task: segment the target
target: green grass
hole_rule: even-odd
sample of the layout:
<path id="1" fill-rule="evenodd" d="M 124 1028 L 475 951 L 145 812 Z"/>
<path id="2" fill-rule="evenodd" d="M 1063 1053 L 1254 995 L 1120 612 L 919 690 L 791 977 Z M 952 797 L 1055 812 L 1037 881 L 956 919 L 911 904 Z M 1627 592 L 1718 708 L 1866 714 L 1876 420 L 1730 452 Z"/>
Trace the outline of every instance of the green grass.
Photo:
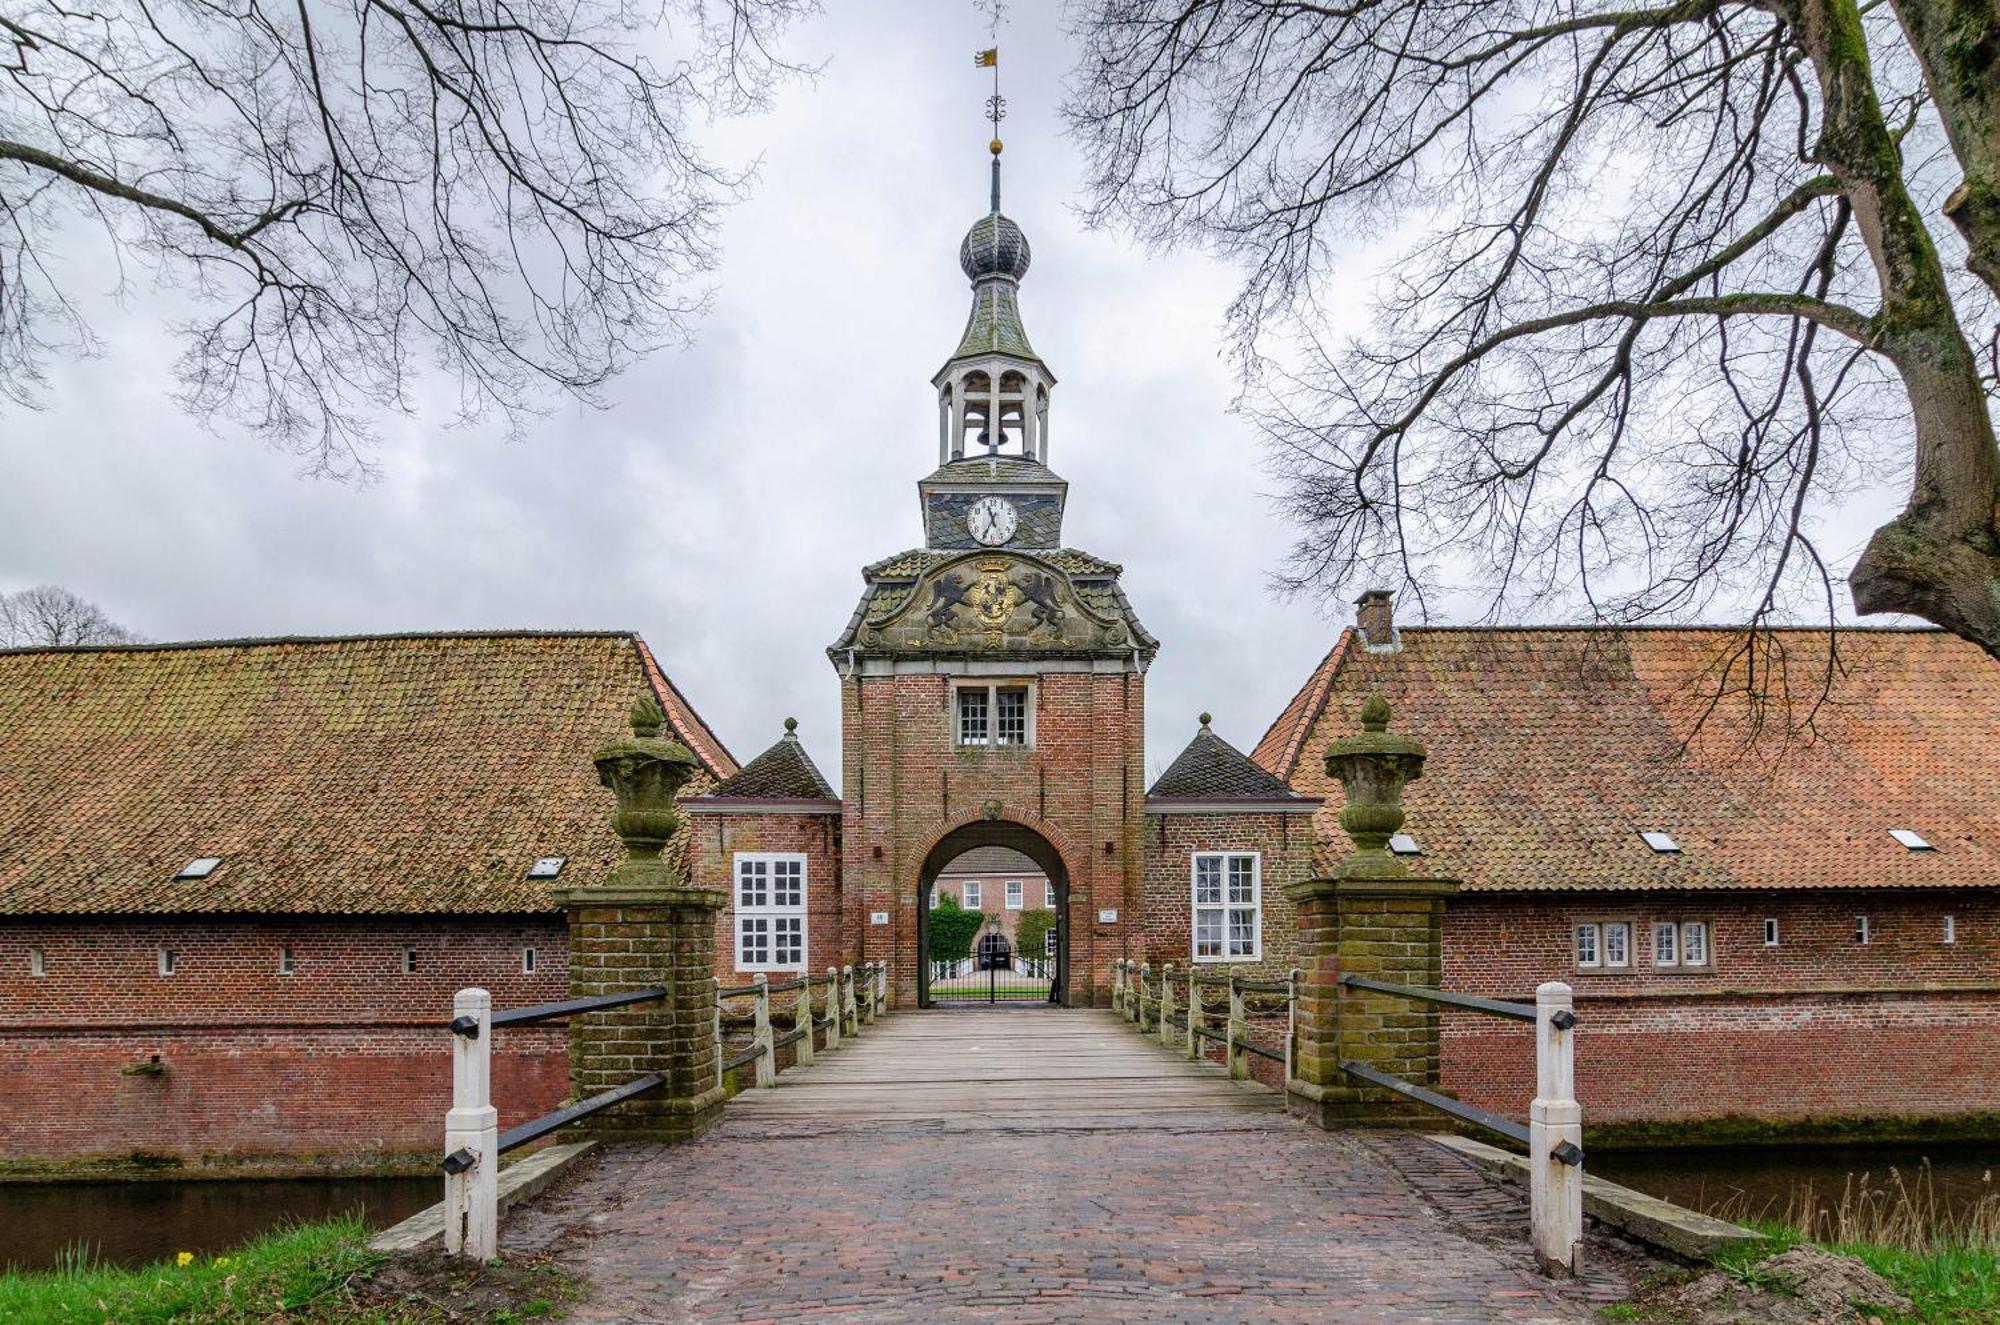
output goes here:
<path id="1" fill-rule="evenodd" d="M 1992 1248 L 1971 1244 L 1948 1233 L 1939 1235 L 1923 1248 L 1906 1248 L 1865 1241 L 1816 1241 L 1812 1244 L 1860 1260 L 1881 1275 L 1916 1306 L 1914 1316 L 1884 1318 L 1893 1325 L 1963 1325 L 2000 1320 L 2000 1259 Z M 1770 1238 L 1769 1243 L 1732 1248 L 1717 1260 L 1719 1266 L 1754 1286 L 1778 1289 L 1757 1267 L 1760 1261 L 1807 1241 L 1795 1226 L 1780 1222 L 1750 1221 L 1749 1226 Z"/>
<path id="2" fill-rule="evenodd" d="M 367 1248 L 368 1232 L 357 1218 L 290 1227 L 220 1255 L 191 1257 L 185 1265 L 170 1261 L 135 1269 L 96 1265 L 79 1256 L 50 1272 L 0 1274 L 0 1321 L 10 1325 L 409 1325 L 434 1325 L 447 1321 L 478 1321 L 506 1325 L 557 1315 L 567 1283 L 548 1266 L 484 1268 L 435 1258 L 395 1289 L 370 1282 L 387 1258 Z"/>

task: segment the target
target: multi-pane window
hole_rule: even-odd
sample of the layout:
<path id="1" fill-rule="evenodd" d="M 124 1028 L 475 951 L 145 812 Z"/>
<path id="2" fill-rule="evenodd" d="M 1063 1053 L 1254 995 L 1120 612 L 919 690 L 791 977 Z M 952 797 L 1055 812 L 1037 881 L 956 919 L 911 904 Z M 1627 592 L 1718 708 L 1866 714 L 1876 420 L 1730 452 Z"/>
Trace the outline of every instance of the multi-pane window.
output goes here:
<path id="1" fill-rule="evenodd" d="M 1024 882 L 1019 880 L 1007 880 L 1005 884 L 1005 905 L 1007 910 L 1022 910 L 1024 905 Z"/>
<path id="2" fill-rule="evenodd" d="M 735 858 L 736 967 L 742 970 L 804 970 L 806 957 L 806 857 L 797 853 L 738 853 Z"/>
<path id="3" fill-rule="evenodd" d="M 1705 921 L 1687 921 L 1680 924 L 1680 948 L 1682 965 L 1686 968 L 1705 968 L 1711 964 L 1709 926 Z"/>
<path id="4" fill-rule="evenodd" d="M 1672 922 L 1658 922 L 1653 925 L 1654 965 L 1661 967 L 1675 967 L 1679 965 L 1678 926 Z"/>
<path id="5" fill-rule="evenodd" d="M 1044 882 L 1044 908 L 1053 910 L 1056 906 L 1056 893 L 1053 882 Z"/>
<path id="6" fill-rule="evenodd" d="M 1193 954 L 1196 961 L 1256 960 L 1261 954 L 1260 857 L 1257 853 L 1206 852 L 1194 854 L 1192 862 L 1193 919 Z"/>
<path id="7" fill-rule="evenodd" d="M 1867 944 L 1872 942 L 1873 933 L 1870 917 L 1863 915 L 1855 916 L 1854 936 L 1856 943 Z"/>
<path id="8" fill-rule="evenodd" d="M 963 905 L 965 909 L 978 909 L 981 905 L 981 883 L 977 880 L 967 880 L 963 886 Z"/>
<path id="9" fill-rule="evenodd" d="M 1577 921 L 1573 926 L 1573 944 L 1575 964 L 1579 969 L 1629 969 L 1633 960 L 1633 925 L 1630 920 L 1599 920 Z M 1657 929 L 1655 935 L 1656 949 L 1659 942 Z"/>
<path id="10" fill-rule="evenodd" d="M 1030 744 L 1030 690 L 1025 685 L 962 685 L 956 689 L 957 742 L 962 745 L 1025 746 Z"/>
<path id="11" fill-rule="evenodd" d="M 1052 928 L 1044 932 L 1044 949 L 1045 955 L 1053 957 L 1057 952 L 1058 935 L 1056 929 Z"/>

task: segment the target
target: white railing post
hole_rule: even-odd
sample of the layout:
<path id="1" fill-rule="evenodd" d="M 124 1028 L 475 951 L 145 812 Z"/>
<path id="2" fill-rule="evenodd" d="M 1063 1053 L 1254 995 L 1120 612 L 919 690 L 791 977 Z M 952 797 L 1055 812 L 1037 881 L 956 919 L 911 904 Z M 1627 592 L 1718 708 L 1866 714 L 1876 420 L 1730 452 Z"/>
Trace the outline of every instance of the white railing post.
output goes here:
<path id="1" fill-rule="evenodd" d="M 1172 963 L 1163 963 L 1161 973 L 1161 993 L 1158 1008 L 1158 1021 L 1157 1028 L 1160 1043 L 1164 1046 L 1170 1046 L 1172 1035 L 1171 1017 L 1173 1010 L 1171 983 L 1173 967 Z"/>
<path id="2" fill-rule="evenodd" d="M 1238 983 L 1238 972 L 1232 967 L 1229 977 L 1229 1015 L 1226 1044 L 1226 1059 L 1229 1077 L 1233 1080 L 1247 1080 L 1249 1076 L 1249 1055 L 1244 1046 L 1247 1042 L 1247 1022 L 1244 997 Z"/>
<path id="3" fill-rule="evenodd" d="M 1113 980 L 1111 994 L 1111 1010 L 1117 1015 L 1123 1015 L 1124 958 L 1113 960 Z"/>
<path id="4" fill-rule="evenodd" d="M 859 1035 L 860 1028 L 856 995 L 854 967 L 850 964 L 843 967 L 842 992 L 842 1014 L 846 1019 L 845 1033 L 855 1036 Z"/>
<path id="5" fill-rule="evenodd" d="M 757 1087 L 774 1087 L 776 1083 L 776 1067 L 775 1048 L 770 1015 L 770 998 L 767 976 L 761 971 L 752 976 L 756 986 L 753 1033 L 753 1043 L 760 1051 L 754 1063 L 754 1080 Z"/>
<path id="6" fill-rule="evenodd" d="M 1287 1092 L 1294 1075 L 1297 1028 L 1297 990 L 1300 973 L 1295 967 L 1287 972 L 1287 1024 L 1284 1049 L 1284 1078 Z"/>
<path id="7" fill-rule="evenodd" d="M 467 1018 L 474 1023 L 473 1034 L 453 1034 L 453 1103 L 445 1118 L 445 1152 L 448 1158 L 466 1151 L 472 1162 L 454 1172 L 448 1164 L 445 1188 L 445 1243 L 448 1254 L 489 1261 L 497 1254 L 497 1173 L 499 1168 L 497 1110 L 491 1102 L 491 995 L 482 988 L 458 990 L 453 1005 L 454 1019 Z"/>
<path id="8" fill-rule="evenodd" d="M 801 970 L 797 978 L 800 982 L 794 1007 L 794 1030 L 803 1030 L 803 1034 L 795 1043 L 795 1064 L 799 1066 L 811 1065 L 814 1057 L 814 1035 L 810 980 L 807 973 Z"/>
<path id="9" fill-rule="evenodd" d="M 876 964 L 875 998 L 877 1005 L 877 1015 L 883 1015 L 888 1009 L 888 978 L 887 963 L 883 961 Z"/>
<path id="10" fill-rule="evenodd" d="M 876 964 L 869 964 L 862 967 L 858 975 L 859 995 L 861 999 L 862 1019 L 865 1023 L 871 1024 L 875 1022 L 878 1014 L 876 995 Z"/>
<path id="11" fill-rule="evenodd" d="M 724 1088 L 724 1079 L 726 1075 L 724 1067 L 725 1056 L 722 1032 L 722 1001 L 720 995 L 721 986 L 719 977 L 711 975 L 713 1017 L 712 1022 L 712 1041 L 716 1071 L 716 1085 L 718 1089 Z"/>
<path id="12" fill-rule="evenodd" d="M 827 1040 L 826 1047 L 829 1051 L 840 1047 L 842 1032 L 842 1018 L 839 969 L 830 965 L 827 969 L 826 999 L 827 1021 Z"/>
<path id="13" fill-rule="evenodd" d="M 1536 1259 L 1545 1272 L 1557 1276 L 1577 1275 L 1582 1269 L 1582 1197 L 1583 1185 L 1580 1108 L 1574 1096 L 1574 1017 L 1572 988 L 1564 982 L 1550 981 L 1537 988 L 1536 1050 L 1537 1094 L 1530 1106 L 1529 1140 L 1531 1216 Z"/>

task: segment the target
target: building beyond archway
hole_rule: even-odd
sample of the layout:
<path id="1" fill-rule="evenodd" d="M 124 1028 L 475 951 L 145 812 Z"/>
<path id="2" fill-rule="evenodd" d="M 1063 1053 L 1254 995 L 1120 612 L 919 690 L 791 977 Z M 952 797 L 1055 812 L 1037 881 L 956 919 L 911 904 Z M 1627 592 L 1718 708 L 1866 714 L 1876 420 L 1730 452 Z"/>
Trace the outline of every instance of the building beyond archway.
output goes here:
<path id="1" fill-rule="evenodd" d="M 935 892 L 941 875 L 969 854 L 998 849 L 1031 862 L 1040 877 L 1033 882 L 1046 881 L 1055 915 L 1053 951 L 1043 956 L 1023 954 L 1028 960 L 1045 962 L 1047 986 L 1046 994 L 1037 1000 L 1060 1005 L 1069 1004 L 1069 872 L 1060 853 L 1046 838 L 1025 825 L 1009 821 L 981 819 L 947 832 L 924 856 L 918 874 L 912 962 L 916 976 L 916 1000 L 919 1006 L 932 1007 L 938 1000 L 932 987 L 939 971 L 932 959 L 931 924 Z M 983 944 L 969 960 L 984 971 L 984 959 L 1002 953 L 1010 962 L 1018 962 L 1011 932 L 997 928 L 978 937 Z M 1000 890 L 989 896 L 982 893 L 970 909 L 1005 911 L 1009 901 L 1004 890 L 1008 879 L 998 878 Z M 1030 879 L 1020 877 L 1024 892 Z M 1027 897 L 1023 896 L 1021 909 L 1026 909 Z"/>

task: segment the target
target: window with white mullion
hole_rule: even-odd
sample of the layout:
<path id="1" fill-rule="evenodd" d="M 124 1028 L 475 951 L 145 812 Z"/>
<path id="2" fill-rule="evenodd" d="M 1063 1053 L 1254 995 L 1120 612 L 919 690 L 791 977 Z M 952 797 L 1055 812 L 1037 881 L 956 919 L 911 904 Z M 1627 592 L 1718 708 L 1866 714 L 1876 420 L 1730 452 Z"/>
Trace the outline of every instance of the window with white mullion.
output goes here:
<path id="1" fill-rule="evenodd" d="M 1033 744 L 1031 686 L 1016 684 L 964 684 L 956 686 L 955 715 L 957 744 L 964 746 L 1003 746 L 1024 747 Z"/>
<path id="2" fill-rule="evenodd" d="M 1196 961 L 1254 961 L 1261 957 L 1261 858 L 1257 852 L 1198 852 L 1192 856 L 1191 875 L 1193 910 L 1193 956 Z"/>
<path id="3" fill-rule="evenodd" d="M 958 742 L 963 745 L 983 745 L 989 742 L 989 692 L 986 688 L 963 687 L 958 690 Z"/>
<path id="4" fill-rule="evenodd" d="M 806 857 L 797 853 L 738 853 L 735 858 L 736 967 L 740 970 L 803 971 L 806 965 Z"/>

